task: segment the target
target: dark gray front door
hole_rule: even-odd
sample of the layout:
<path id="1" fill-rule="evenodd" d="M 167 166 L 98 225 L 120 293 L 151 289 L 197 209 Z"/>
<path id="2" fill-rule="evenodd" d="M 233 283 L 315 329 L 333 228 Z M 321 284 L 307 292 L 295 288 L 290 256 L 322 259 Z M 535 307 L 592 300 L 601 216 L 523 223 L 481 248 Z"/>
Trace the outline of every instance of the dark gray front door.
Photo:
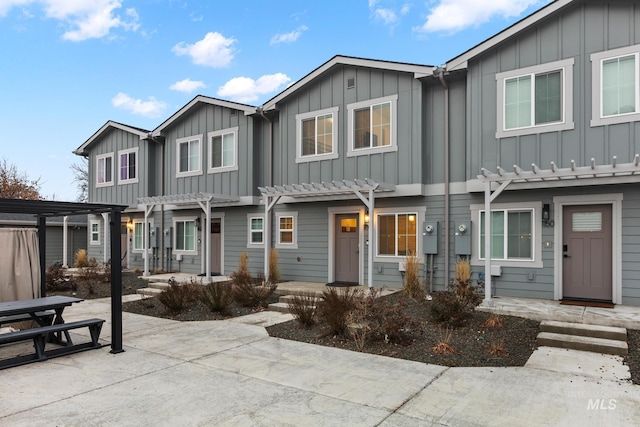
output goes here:
<path id="1" fill-rule="evenodd" d="M 211 273 L 220 274 L 221 270 L 221 249 L 222 251 L 221 242 L 221 219 L 213 219 L 211 225 L 211 255 L 210 253 L 211 261 Z"/>
<path id="2" fill-rule="evenodd" d="M 612 209 L 611 205 L 582 205 L 580 206 L 564 206 L 563 214 L 563 298 L 612 301 Z"/>
<path id="3" fill-rule="evenodd" d="M 356 215 L 336 215 L 336 223 L 335 227 L 336 231 L 335 242 L 335 280 L 339 282 L 349 282 L 358 283 L 359 278 L 358 223 L 358 219 Z"/>

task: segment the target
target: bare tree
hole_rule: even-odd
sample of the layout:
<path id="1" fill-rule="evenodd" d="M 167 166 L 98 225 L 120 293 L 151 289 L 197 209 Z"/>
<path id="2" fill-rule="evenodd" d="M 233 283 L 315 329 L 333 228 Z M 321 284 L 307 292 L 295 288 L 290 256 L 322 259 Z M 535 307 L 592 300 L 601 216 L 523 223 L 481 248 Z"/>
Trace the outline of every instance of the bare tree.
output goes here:
<path id="1" fill-rule="evenodd" d="M 14 164 L 10 163 L 4 158 L 0 160 L 0 198 L 6 198 L 36 200 L 42 200 L 43 198 L 40 192 L 40 188 L 42 184 L 40 177 L 33 179 L 29 178 L 25 172 L 20 172 Z"/>
<path id="2" fill-rule="evenodd" d="M 76 199 L 79 202 L 85 203 L 88 202 L 89 171 L 88 158 L 82 157 L 80 163 L 74 163 L 70 166 L 74 176 L 73 182 L 75 183 L 78 191 L 78 195 Z"/>

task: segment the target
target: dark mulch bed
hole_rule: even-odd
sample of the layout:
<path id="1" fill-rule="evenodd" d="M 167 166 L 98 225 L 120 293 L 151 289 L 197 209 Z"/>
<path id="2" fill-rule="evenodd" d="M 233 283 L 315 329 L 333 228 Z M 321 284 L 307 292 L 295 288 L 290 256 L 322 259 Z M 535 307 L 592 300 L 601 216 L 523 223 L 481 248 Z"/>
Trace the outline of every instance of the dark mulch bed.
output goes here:
<path id="1" fill-rule="evenodd" d="M 475 312 L 465 325 L 457 328 L 450 329 L 451 335 L 450 344 L 455 350 L 454 354 L 437 354 L 432 348 L 442 340 L 447 332 L 446 328 L 430 321 L 429 308 L 430 302 L 420 302 L 410 299 L 399 292 L 385 297 L 393 304 L 402 300 L 407 302 L 405 313 L 420 326 L 411 334 L 409 342 L 403 345 L 383 342 L 366 343 L 364 352 L 433 364 L 462 367 L 495 366 L 523 366 L 537 346 L 536 337 L 539 331 L 539 322 L 511 316 L 501 316 L 503 326 L 490 328 L 483 326 L 490 314 L 482 312 Z M 354 341 L 351 337 L 327 335 L 325 328 L 320 325 L 307 329 L 295 321 L 269 326 L 267 330 L 270 336 L 357 351 Z M 503 350 L 491 352 L 492 347 Z"/>
<path id="2" fill-rule="evenodd" d="M 47 290 L 47 295 L 58 295 L 73 296 L 84 299 L 93 299 L 111 297 L 111 282 L 95 281 L 87 283 L 76 281 L 76 289 L 52 290 Z M 137 290 L 148 286 L 148 281 L 142 279 L 134 272 L 122 272 L 122 295 L 135 294 Z"/>
<path id="3" fill-rule="evenodd" d="M 634 330 L 628 329 L 627 332 L 628 352 L 628 356 L 625 357 L 625 364 L 629 365 L 631 376 L 632 382 L 635 384 L 640 385 L 640 330 Z"/>

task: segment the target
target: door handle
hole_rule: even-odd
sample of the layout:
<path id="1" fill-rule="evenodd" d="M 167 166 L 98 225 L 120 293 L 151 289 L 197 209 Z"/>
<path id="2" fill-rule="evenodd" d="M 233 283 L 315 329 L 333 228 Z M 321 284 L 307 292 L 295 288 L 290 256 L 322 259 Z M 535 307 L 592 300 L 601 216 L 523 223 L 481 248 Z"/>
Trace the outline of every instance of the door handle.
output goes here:
<path id="1" fill-rule="evenodd" d="M 563 257 L 566 258 L 570 258 L 571 256 L 567 254 L 563 254 Z"/>

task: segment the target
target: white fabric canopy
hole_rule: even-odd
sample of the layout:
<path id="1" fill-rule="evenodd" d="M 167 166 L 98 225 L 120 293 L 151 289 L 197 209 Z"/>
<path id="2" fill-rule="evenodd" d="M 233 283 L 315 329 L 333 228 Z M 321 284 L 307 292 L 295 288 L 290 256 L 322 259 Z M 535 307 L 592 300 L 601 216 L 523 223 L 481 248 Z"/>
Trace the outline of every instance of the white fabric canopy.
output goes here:
<path id="1" fill-rule="evenodd" d="M 36 298 L 40 297 L 40 273 L 38 239 L 37 230 L 32 228 L 0 228 L 0 271 L 2 275 L 0 281 L 0 301 L 4 302 Z"/>

